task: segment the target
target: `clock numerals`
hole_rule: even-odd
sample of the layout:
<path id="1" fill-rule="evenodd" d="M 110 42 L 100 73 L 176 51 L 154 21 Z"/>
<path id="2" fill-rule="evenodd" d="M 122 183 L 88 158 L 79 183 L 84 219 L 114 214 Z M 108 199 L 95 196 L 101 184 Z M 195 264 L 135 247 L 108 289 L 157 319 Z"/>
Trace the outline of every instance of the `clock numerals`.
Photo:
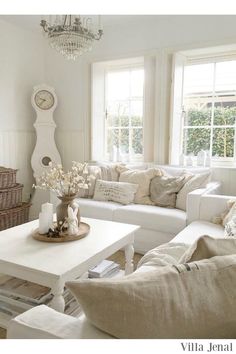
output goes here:
<path id="1" fill-rule="evenodd" d="M 46 90 L 39 90 L 35 95 L 35 103 L 40 109 L 47 110 L 51 108 L 54 104 L 54 97 L 51 92 L 50 92 Z"/>

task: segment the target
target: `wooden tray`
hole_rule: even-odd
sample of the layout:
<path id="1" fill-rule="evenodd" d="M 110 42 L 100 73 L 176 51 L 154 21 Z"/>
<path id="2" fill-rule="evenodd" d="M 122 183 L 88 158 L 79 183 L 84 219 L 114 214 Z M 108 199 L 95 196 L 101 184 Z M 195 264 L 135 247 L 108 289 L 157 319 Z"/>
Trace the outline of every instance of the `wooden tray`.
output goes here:
<path id="1" fill-rule="evenodd" d="M 46 234 L 40 234 L 38 233 L 38 229 L 35 230 L 32 235 L 33 238 L 39 241 L 48 242 L 58 243 L 61 242 L 66 242 L 78 240 L 88 235 L 89 231 L 90 231 L 90 227 L 87 223 L 81 222 L 80 222 L 78 234 L 74 235 L 70 235 L 66 234 L 66 233 L 59 237 L 55 237 L 49 236 Z"/>

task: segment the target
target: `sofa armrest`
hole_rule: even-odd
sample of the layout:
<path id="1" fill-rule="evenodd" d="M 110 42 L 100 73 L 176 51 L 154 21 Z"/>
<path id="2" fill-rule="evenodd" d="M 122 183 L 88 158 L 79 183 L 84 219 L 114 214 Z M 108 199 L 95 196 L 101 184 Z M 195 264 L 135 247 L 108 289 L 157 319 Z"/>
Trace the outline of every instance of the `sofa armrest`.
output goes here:
<path id="1" fill-rule="evenodd" d="M 186 207 L 187 217 L 187 224 L 189 224 L 192 222 L 200 219 L 200 203 L 202 196 L 212 194 L 219 194 L 221 190 L 221 183 L 219 182 L 211 182 L 207 184 L 206 188 L 203 188 L 195 190 L 194 191 L 189 193 L 187 197 L 187 203 Z"/>
<path id="2" fill-rule="evenodd" d="M 227 202 L 232 199 L 236 200 L 236 196 L 215 195 L 212 195 L 207 194 L 203 195 L 200 201 L 199 212 L 199 220 L 202 220 L 212 222 L 214 217 L 219 216 L 227 210 Z"/>
<path id="3" fill-rule="evenodd" d="M 58 312 L 44 305 L 40 305 L 29 310 L 19 315 L 10 321 L 7 330 L 7 338 L 10 339 L 93 339 L 93 338 L 97 339 L 112 338 L 112 337 L 98 329 L 88 322 L 85 316 L 83 315 L 77 318 Z"/>

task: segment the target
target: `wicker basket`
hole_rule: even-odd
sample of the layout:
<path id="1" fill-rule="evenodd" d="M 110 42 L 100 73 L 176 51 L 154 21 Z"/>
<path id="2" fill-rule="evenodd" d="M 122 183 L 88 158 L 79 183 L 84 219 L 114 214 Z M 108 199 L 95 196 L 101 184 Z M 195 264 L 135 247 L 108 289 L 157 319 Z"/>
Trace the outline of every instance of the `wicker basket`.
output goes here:
<path id="1" fill-rule="evenodd" d="M 30 203 L 24 203 L 20 206 L 15 208 L 2 211 L 0 211 L 0 231 L 15 226 L 28 222 L 29 216 L 29 209 L 31 205 Z"/>
<path id="2" fill-rule="evenodd" d="M 8 189 L 0 189 L 0 210 L 12 208 L 19 206 L 22 204 L 22 193 L 23 185 L 21 184 L 16 184 L 15 186 Z"/>
<path id="3" fill-rule="evenodd" d="M 16 183 L 16 174 L 17 170 L 13 169 L 7 168 L 0 166 L 0 189 L 3 189 L 13 187 Z"/>

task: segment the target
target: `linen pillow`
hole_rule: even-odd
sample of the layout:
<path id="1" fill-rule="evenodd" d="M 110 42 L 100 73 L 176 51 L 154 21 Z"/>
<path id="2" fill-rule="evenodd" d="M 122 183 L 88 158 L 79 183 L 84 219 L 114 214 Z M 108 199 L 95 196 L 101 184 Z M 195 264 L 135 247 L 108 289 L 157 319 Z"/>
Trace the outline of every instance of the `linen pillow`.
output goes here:
<path id="1" fill-rule="evenodd" d="M 192 175 L 192 177 L 188 180 L 187 181 L 177 195 L 176 206 L 176 208 L 187 211 L 186 210 L 186 206 L 187 198 L 188 193 L 189 193 L 199 188 L 205 188 L 210 179 L 211 172 L 206 172 L 208 173 Z"/>
<path id="2" fill-rule="evenodd" d="M 236 216 L 234 217 L 225 225 L 224 234 L 225 237 L 235 237 L 236 239 Z"/>
<path id="3" fill-rule="evenodd" d="M 236 200 L 234 199 L 227 201 L 228 210 L 223 214 L 222 215 L 222 222 L 223 226 L 224 226 L 235 217 L 236 217 Z"/>
<path id="4" fill-rule="evenodd" d="M 185 182 L 185 176 L 175 177 L 165 175 L 163 176 L 157 176 L 152 179 L 150 185 L 150 198 L 152 202 L 156 205 L 164 207 L 175 208 L 177 194 L 183 186 Z"/>
<path id="5" fill-rule="evenodd" d="M 119 181 L 120 171 L 120 169 L 124 168 L 125 165 L 123 164 L 103 164 L 105 165 L 100 165 L 101 173 L 101 177 L 100 179 L 108 181 Z"/>
<path id="6" fill-rule="evenodd" d="M 133 274 L 120 279 L 82 280 L 69 282 L 65 284 L 78 300 L 89 321 L 101 330 L 117 338 L 134 338 L 165 339 L 196 338 L 200 339 L 227 338 L 235 338 L 236 332 L 236 279 L 235 275 L 236 269 L 236 256 L 220 256 L 184 265 L 165 266 L 153 271 Z"/>
<path id="7" fill-rule="evenodd" d="M 114 201 L 126 205 L 134 202 L 134 200 L 135 194 L 138 188 L 138 185 L 129 183 L 115 182 L 99 180 L 96 181 L 94 196 L 93 198 L 94 200 L 103 201 Z"/>
<path id="8" fill-rule="evenodd" d="M 155 205 L 154 204 L 150 198 L 150 182 L 155 176 L 159 176 L 163 175 L 163 173 L 161 169 L 150 168 L 146 170 L 135 170 L 124 168 L 120 170 L 120 174 L 119 181 L 129 183 L 138 184 L 138 188 L 137 192 L 135 196 L 134 203 L 141 204 Z"/>
<path id="9" fill-rule="evenodd" d="M 204 235 L 194 242 L 194 243 L 183 255 L 180 259 L 178 263 L 186 263 L 196 261 L 203 259 L 206 259 L 217 256 L 223 256 L 236 254 L 236 239 L 228 239 L 222 238 L 218 239 L 211 237 L 207 235 Z"/>

